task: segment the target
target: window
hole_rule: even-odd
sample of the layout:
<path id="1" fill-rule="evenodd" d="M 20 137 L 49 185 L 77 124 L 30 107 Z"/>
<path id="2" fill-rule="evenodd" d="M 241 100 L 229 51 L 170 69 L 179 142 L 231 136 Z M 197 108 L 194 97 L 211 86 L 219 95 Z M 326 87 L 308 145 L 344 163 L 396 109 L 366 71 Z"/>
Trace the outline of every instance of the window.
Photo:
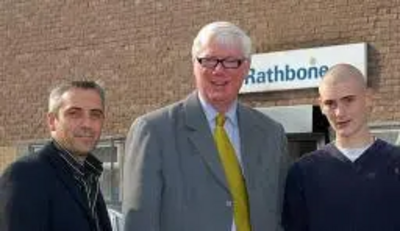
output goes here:
<path id="1" fill-rule="evenodd" d="M 111 138 L 100 141 L 93 153 L 99 160 L 103 162 L 103 173 L 100 179 L 101 188 L 104 198 L 106 202 L 110 207 L 115 209 L 120 210 L 122 198 L 122 161 L 124 149 L 124 140 L 120 138 Z"/>
<path id="2" fill-rule="evenodd" d="M 400 123 L 379 123 L 381 124 L 376 124 L 370 125 L 371 130 L 374 135 L 379 138 L 395 145 L 400 146 Z"/>

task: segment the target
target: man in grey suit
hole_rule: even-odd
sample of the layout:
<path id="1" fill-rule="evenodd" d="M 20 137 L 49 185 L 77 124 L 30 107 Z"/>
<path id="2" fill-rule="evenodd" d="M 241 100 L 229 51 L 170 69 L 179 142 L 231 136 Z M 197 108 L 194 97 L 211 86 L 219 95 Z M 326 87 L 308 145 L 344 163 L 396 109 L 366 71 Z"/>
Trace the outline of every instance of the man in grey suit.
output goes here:
<path id="1" fill-rule="evenodd" d="M 281 125 L 259 112 L 240 104 L 237 99 L 237 95 L 250 66 L 251 40 L 240 28 L 228 22 L 214 22 L 202 28 L 195 39 L 192 46 L 193 69 L 197 90 L 181 101 L 138 118 L 131 127 L 126 142 L 126 150 L 123 186 L 123 211 L 125 218 L 125 231 L 240 231 L 244 230 L 261 231 L 275 231 L 280 229 L 279 223 L 282 189 L 287 167 L 286 139 L 284 131 Z M 231 187 L 219 150 L 213 136 L 217 114 L 223 114 L 226 119 L 224 127 L 234 150 L 235 161 L 239 167 L 246 195 L 245 203 L 248 211 L 248 226 L 241 229 L 235 211 L 237 205 L 233 196 L 238 189 Z"/>

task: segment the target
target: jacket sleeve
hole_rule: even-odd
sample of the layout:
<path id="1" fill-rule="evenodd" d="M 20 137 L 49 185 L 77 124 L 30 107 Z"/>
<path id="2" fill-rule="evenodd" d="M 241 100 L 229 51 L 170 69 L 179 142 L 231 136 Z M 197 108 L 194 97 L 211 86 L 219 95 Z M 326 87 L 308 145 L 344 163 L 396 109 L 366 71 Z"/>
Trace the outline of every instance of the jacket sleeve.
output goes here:
<path id="1" fill-rule="evenodd" d="M 123 199 L 122 206 L 124 217 L 124 231 L 130 231 L 142 230 L 153 231 L 160 231 L 160 203 L 162 195 L 162 170 L 160 141 L 153 129 L 145 120 L 138 118 L 131 127 L 126 140 L 125 157 L 123 181 Z"/>
<path id="2" fill-rule="evenodd" d="M 49 231 L 48 222 L 46 222 L 49 217 L 47 194 L 44 184 L 45 179 L 38 178 L 38 172 L 40 172 L 39 166 L 31 166 L 31 164 L 26 162 L 18 162 L 8 167 L 0 178 L 0 231 Z"/>
<path id="3" fill-rule="evenodd" d="M 285 231 L 309 231 L 308 216 L 308 211 L 304 194 L 302 177 L 302 173 L 300 167 L 295 163 L 290 169 L 287 177 L 285 187 L 283 207 L 282 218 L 282 224 Z"/>
<path id="4" fill-rule="evenodd" d="M 282 215 L 283 205 L 283 200 L 285 188 L 285 182 L 287 177 L 288 169 L 292 161 L 292 160 L 289 155 L 288 146 L 288 141 L 285 133 L 283 129 L 282 127 L 281 136 L 281 141 L 280 139 L 281 147 L 280 166 L 279 171 L 280 169 L 278 182 L 279 186 L 278 197 L 279 203 L 278 216 L 279 218 L 281 213 Z M 278 226 L 277 230 L 280 231 L 282 230 L 282 225 Z M 282 224 L 282 222 L 280 219 L 280 224 Z"/>

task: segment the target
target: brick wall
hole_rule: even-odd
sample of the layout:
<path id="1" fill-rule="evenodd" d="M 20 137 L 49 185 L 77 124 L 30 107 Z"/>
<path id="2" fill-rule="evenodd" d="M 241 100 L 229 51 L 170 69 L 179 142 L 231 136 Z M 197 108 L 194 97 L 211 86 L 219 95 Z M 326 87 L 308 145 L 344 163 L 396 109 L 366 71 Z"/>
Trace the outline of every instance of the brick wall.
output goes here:
<path id="1" fill-rule="evenodd" d="M 370 84 L 377 94 L 372 121 L 394 121 L 400 119 L 400 43 L 399 19 L 400 7 L 397 0 L 310 0 L 306 1 L 292 0 L 270 1 L 260 0 L 205 0 L 201 1 L 187 0 L 154 1 L 134 0 L 130 1 L 78 0 L 57 1 L 23 0 L 0 0 L 0 146 L 11 147 L 17 142 L 46 138 L 48 136 L 44 118 L 47 104 L 47 98 L 50 87 L 63 80 L 80 78 L 84 76 L 103 81 L 108 93 L 107 123 L 104 131 L 104 135 L 125 135 L 133 119 L 139 115 L 182 98 L 193 89 L 193 81 L 190 57 L 191 43 L 197 31 L 206 23 L 217 20 L 226 20 L 234 22 L 247 30 L 253 39 L 256 53 L 358 42 L 369 43 L 368 65 Z M 255 106 L 290 105 L 315 103 L 316 90 L 297 90 L 285 92 L 260 93 L 241 96 L 241 100 Z"/>
<path id="2" fill-rule="evenodd" d="M 0 147 L 0 173 L 2 173 L 5 167 L 12 162 L 17 158 L 17 148 L 13 147 Z"/>

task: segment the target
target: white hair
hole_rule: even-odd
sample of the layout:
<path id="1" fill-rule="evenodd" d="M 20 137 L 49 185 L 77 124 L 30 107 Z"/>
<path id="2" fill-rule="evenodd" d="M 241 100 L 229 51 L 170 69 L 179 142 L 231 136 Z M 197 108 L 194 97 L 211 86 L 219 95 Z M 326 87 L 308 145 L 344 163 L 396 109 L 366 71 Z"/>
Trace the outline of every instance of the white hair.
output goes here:
<path id="1" fill-rule="evenodd" d="M 245 58 L 250 58 L 252 51 L 252 43 L 250 37 L 241 29 L 235 25 L 229 22 L 220 21 L 208 24 L 201 29 L 197 35 L 193 42 L 192 51 L 192 57 L 195 58 L 204 46 L 208 44 L 210 41 L 215 42 L 222 45 L 232 46 L 237 47 L 241 49 L 243 54 Z"/>

